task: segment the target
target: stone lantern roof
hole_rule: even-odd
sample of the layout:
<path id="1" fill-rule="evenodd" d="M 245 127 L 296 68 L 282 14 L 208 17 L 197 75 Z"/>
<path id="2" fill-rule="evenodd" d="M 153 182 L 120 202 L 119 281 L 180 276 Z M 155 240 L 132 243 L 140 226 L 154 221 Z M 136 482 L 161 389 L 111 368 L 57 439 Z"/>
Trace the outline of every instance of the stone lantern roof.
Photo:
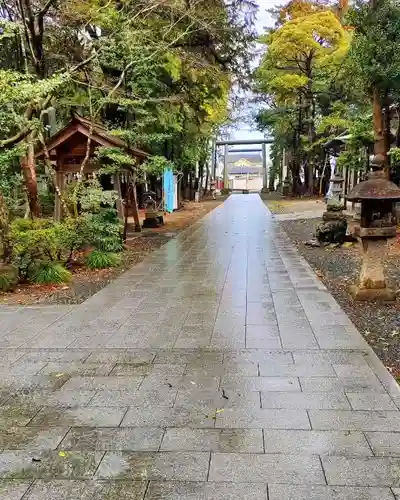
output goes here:
<path id="1" fill-rule="evenodd" d="M 347 197 L 348 201 L 377 200 L 400 200 L 400 188 L 394 183 L 386 179 L 384 171 L 380 170 L 371 173 L 368 180 L 361 182 L 354 187 Z"/>

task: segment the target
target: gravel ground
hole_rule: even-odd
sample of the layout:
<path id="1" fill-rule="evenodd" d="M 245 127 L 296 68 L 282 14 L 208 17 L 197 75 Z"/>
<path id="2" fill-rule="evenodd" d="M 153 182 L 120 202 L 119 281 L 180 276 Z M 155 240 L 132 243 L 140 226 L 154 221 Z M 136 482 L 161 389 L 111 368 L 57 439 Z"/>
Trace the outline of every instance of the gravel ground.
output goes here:
<path id="1" fill-rule="evenodd" d="M 358 243 L 348 248 L 333 249 L 329 248 L 315 248 L 307 246 L 303 243 L 312 238 L 320 219 L 303 220 L 283 221 L 279 223 L 286 231 L 301 253 L 306 259 L 343 308 L 389 370 L 398 378 L 400 377 L 400 298 L 394 303 L 390 304 L 358 302 L 354 300 L 348 292 L 348 287 L 357 280 L 361 262 Z M 400 241 L 399 239 L 391 245 L 388 257 L 385 262 L 386 275 L 396 290 L 400 289 Z"/>

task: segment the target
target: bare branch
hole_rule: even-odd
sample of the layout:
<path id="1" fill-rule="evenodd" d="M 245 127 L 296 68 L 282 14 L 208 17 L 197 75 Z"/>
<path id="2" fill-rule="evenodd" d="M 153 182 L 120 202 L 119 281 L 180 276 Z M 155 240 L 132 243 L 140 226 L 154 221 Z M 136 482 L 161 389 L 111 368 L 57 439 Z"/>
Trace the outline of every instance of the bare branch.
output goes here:
<path id="1" fill-rule="evenodd" d="M 55 4 L 57 0 L 47 0 L 46 4 L 43 7 L 36 15 L 37 19 L 43 19 L 44 17 L 47 13 L 50 8 Z"/>
<path id="2" fill-rule="evenodd" d="M 30 127 L 25 127 L 27 128 L 24 128 L 14 135 L 6 139 L 0 141 L 0 148 L 3 148 L 11 146 L 19 142 L 23 139 L 28 136 L 31 131 Z"/>

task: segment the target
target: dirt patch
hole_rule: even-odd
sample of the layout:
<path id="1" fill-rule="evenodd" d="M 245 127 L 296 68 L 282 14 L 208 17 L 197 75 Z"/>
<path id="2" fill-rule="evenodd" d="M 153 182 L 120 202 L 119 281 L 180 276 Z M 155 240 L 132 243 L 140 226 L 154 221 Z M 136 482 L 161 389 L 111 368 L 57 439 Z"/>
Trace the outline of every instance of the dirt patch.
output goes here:
<path id="1" fill-rule="evenodd" d="M 90 270 L 84 267 L 77 267 L 73 269 L 73 281 L 67 285 L 53 286 L 27 285 L 19 286 L 15 293 L 0 294 L 0 304 L 18 304 L 22 305 L 39 304 L 79 304 L 100 290 L 124 272 L 128 270 L 141 261 L 148 255 L 176 236 L 179 232 L 192 224 L 222 203 L 223 199 L 208 200 L 197 203 L 186 202 L 182 209 L 164 217 L 165 225 L 159 228 L 145 230 L 141 233 L 132 233 L 128 235 L 126 249 L 122 255 L 122 264 L 116 268 L 101 270 Z"/>
<path id="2" fill-rule="evenodd" d="M 264 198 L 265 203 L 268 207 L 271 212 L 275 214 L 287 214 L 318 211 L 325 208 L 325 203 L 323 199 L 314 197 L 310 198 L 286 198 L 274 196 L 270 195 L 272 196 Z"/>
<path id="3" fill-rule="evenodd" d="M 361 333 L 387 367 L 396 377 L 400 377 L 400 299 L 391 304 L 356 302 L 348 292 L 348 287 L 357 280 L 361 263 L 360 253 L 358 243 L 346 248 L 315 248 L 307 246 L 303 243 L 311 238 L 320 219 L 309 219 L 307 220 L 283 221 L 279 223 L 285 230 L 300 252 L 306 259 L 357 327 Z M 400 237 L 391 244 L 389 253 L 385 261 L 385 273 L 395 290 L 400 289 Z"/>

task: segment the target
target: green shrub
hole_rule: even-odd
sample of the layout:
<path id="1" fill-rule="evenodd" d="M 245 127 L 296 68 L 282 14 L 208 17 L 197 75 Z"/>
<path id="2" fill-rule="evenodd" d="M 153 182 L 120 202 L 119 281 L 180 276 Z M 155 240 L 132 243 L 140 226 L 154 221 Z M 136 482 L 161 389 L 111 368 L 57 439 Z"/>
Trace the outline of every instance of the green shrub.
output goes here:
<path id="1" fill-rule="evenodd" d="M 51 264 L 62 263 L 67 263 L 71 261 L 75 252 L 87 247 L 91 247 L 103 253 L 114 253 L 122 251 L 123 246 L 120 222 L 116 210 L 110 207 L 103 207 L 95 214 L 86 213 L 75 219 L 70 218 L 58 223 L 50 219 L 16 219 L 11 226 L 11 242 L 13 250 L 13 263 L 18 270 L 19 278 L 23 280 L 27 279 L 37 281 L 37 275 L 38 269 L 44 269 L 44 276 L 47 272 L 46 270 Z M 103 268 L 118 265 L 120 260 L 113 256 L 104 262 L 95 263 L 91 268 Z M 52 282 L 59 283 L 57 275 L 55 281 L 51 278 Z M 38 277 L 41 283 L 42 278 Z"/>
<path id="2" fill-rule="evenodd" d="M 71 272 L 64 268 L 62 264 L 53 262 L 49 262 L 40 264 L 32 273 L 31 278 L 35 283 L 44 285 L 65 283 L 70 281 L 72 276 Z"/>
<path id="3" fill-rule="evenodd" d="M 86 258 L 86 265 L 91 269 L 103 269 L 113 267 L 117 267 L 121 262 L 121 258 L 118 254 L 114 253 L 106 252 L 99 250 L 93 250 Z"/>
<path id="4" fill-rule="evenodd" d="M 25 279 L 38 267 L 43 263 L 59 260 L 62 252 L 62 248 L 60 248 L 56 232 L 56 225 L 53 221 L 45 219 L 27 220 L 29 219 L 18 219 L 11 224 L 11 239 L 13 250 L 13 262 L 19 271 L 20 278 Z"/>
<path id="5" fill-rule="evenodd" d="M 88 234 L 86 218 L 82 216 L 77 219 L 70 218 L 55 226 L 55 234 L 59 251 L 57 260 L 68 263 L 73 257 L 74 252 L 78 251 L 88 244 Z"/>
<path id="6" fill-rule="evenodd" d="M 95 248 L 104 252 L 120 252 L 123 248 L 121 225 L 117 212 L 114 208 L 102 208 L 99 213 L 86 215 L 86 233 L 87 243 Z"/>
<path id="7" fill-rule="evenodd" d="M 12 266 L 4 265 L 0 265 L 0 291 L 5 292 L 10 291 L 14 289 L 18 283 L 18 272 L 16 268 Z"/>

